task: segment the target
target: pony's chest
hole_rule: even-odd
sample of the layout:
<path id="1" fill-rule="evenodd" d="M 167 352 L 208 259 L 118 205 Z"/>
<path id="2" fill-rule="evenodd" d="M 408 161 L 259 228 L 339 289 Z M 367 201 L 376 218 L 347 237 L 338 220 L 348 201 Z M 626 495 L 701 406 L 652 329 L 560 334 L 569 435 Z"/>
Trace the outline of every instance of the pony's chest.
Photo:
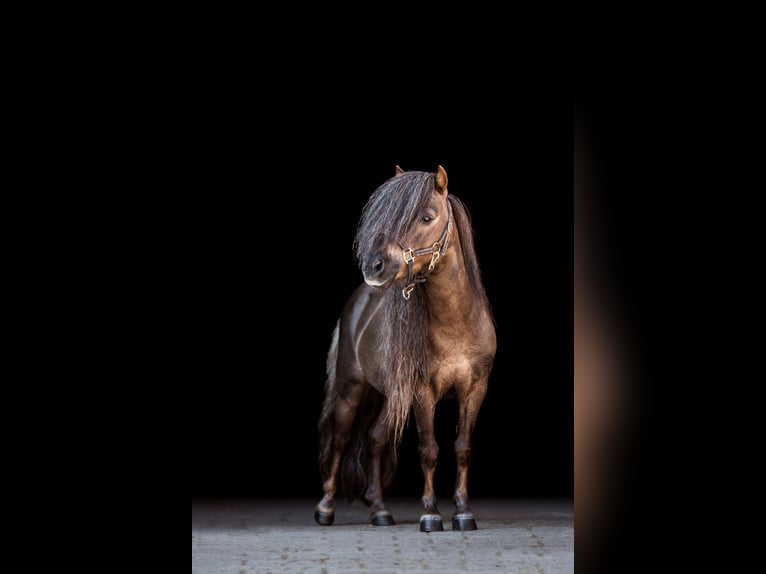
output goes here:
<path id="1" fill-rule="evenodd" d="M 430 355 L 430 372 L 432 384 L 439 386 L 450 385 L 455 381 L 470 378 L 473 370 L 473 360 L 471 355 L 462 346 L 446 344 L 436 348 L 432 347 Z"/>
<path id="2" fill-rule="evenodd" d="M 485 370 L 488 344 L 485 344 L 480 333 L 474 335 L 473 341 L 465 337 L 432 337 L 430 344 L 430 366 L 431 384 L 444 392 L 454 385 L 477 379 Z"/>

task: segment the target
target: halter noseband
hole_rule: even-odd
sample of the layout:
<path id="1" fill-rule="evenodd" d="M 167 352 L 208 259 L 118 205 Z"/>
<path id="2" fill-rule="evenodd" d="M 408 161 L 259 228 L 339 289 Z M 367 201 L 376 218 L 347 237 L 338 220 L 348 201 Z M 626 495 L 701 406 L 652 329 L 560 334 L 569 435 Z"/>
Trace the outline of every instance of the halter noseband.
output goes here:
<path id="1" fill-rule="evenodd" d="M 425 282 L 427 274 L 432 271 L 437 261 L 446 251 L 452 229 L 452 210 L 450 202 L 447 200 L 448 210 L 448 221 L 440 238 L 431 247 L 417 249 L 409 248 L 403 249 L 403 257 L 408 269 L 407 284 L 402 290 L 402 294 L 404 299 L 408 300 L 417 283 Z M 431 255 L 431 261 L 426 272 L 415 275 L 413 272 L 413 263 L 416 256 Z"/>

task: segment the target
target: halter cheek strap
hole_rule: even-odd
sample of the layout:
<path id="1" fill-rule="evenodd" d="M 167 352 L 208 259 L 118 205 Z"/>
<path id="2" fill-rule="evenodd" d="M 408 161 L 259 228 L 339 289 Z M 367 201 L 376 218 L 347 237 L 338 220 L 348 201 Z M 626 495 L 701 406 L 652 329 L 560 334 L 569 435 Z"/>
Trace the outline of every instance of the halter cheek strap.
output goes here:
<path id="1" fill-rule="evenodd" d="M 431 247 L 417 249 L 409 248 L 403 249 L 403 257 L 408 269 L 407 284 L 402 290 L 402 294 L 404 299 L 408 300 L 417 283 L 421 283 L 426 281 L 427 274 L 433 270 L 437 261 L 446 251 L 452 229 L 452 210 L 451 205 L 448 200 L 448 221 L 440 238 Z M 421 272 L 414 275 L 413 267 L 415 257 L 423 255 L 431 255 L 431 259 L 426 272 Z"/>

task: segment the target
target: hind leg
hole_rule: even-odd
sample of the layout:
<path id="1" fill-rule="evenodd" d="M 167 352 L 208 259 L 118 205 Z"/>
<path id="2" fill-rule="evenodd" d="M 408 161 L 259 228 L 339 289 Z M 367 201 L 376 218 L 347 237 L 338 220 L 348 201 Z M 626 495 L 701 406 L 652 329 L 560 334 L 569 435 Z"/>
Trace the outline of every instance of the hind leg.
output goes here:
<path id="1" fill-rule="evenodd" d="M 333 525 L 335 513 L 335 498 L 338 486 L 338 478 L 342 456 L 349 444 L 351 429 L 362 395 L 363 388 L 361 384 L 348 385 L 348 392 L 343 395 L 334 398 L 334 408 L 331 415 L 332 423 L 327 439 L 331 441 L 329 448 L 330 452 L 328 465 L 323 470 L 323 497 L 315 508 L 315 521 L 321 525 Z"/>

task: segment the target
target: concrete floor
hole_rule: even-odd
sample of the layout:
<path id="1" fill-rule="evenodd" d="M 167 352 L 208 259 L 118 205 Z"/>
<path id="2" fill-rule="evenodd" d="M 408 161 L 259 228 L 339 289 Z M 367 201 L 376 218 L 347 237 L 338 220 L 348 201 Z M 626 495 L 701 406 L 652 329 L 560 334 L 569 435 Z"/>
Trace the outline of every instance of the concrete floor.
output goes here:
<path id="1" fill-rule="evenodd" d="M 403 573 L 435 571 L 441 574 L 456 572 L 511 572 L 515 573 L 570 572 L 574 571 L 574 513 L 572 500 L 477 499 L 470 502 L 479 528 L 475 531 L 463 532 L 451 530 L 452 504 L 447 499 L 440 504 L 445 528 L 443 532 L 423 533 L 419 531 L 420 505 L 418 498 L 390 500 L 387 505 L 396 522 L 395 526 L 377 527 L 369 525 L 367 508 L 360 503 L 336 502 L 336 522 L 331 526 L 318 526 L 313 517 L 316 500 L 288 499 L 192 500 L 192 574 L 225 573 L 342 573 Z"/>

